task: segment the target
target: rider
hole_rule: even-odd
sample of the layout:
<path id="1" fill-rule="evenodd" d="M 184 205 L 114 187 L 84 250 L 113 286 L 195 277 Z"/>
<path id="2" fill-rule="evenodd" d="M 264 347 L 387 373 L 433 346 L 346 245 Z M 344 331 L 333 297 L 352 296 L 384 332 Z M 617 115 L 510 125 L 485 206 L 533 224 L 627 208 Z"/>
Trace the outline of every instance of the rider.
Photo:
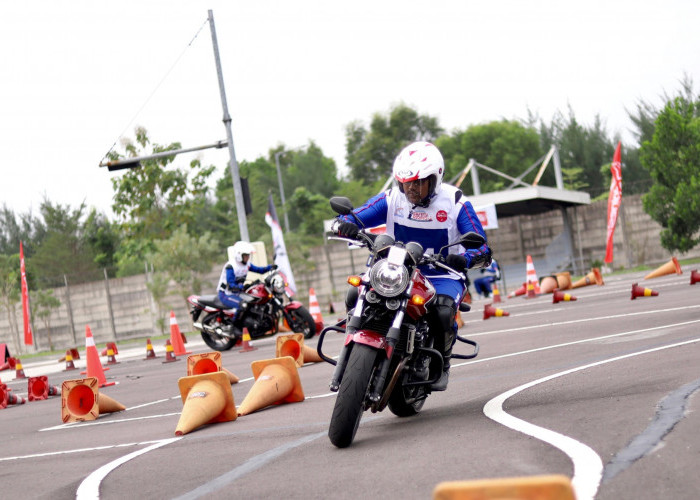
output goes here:
<path id="1" fill-rule="evenodd" d="M 477 293 L 483 295 L 483 297 L 488 298 L 492 292 L 492 284 L 501 279 L 501 273 L 497 262 L 494 258 L 488 267 L 480 269 L 480 277 L 474 280 L 474 285 Z"/>
<path id="2" fill-rule="evenodd" d="M 386 223 L 386 233 L 401 242 L 415 241 L 421 244 L 427 254 L 432 254 L 454 241 L 462 234 L 473 231 L 485 237 L 484 231 L 471 204 L 457 188 L 442 182 L 445 170 L 443 157 L 437 147 L 427 142 L 415 142 L 403 149 L 394 161 L 393 174 L 398 186 L 372 197 L 362 206 L 352 211 L 366 227 L 372 227 Z M 444 368 L 440 379 L 431 386 L 433 391 L 444 391 L 447 387 L 452 349 L 456 334 L 455 314 L 465 291 L 465 281 L 435 266 L 424 266 L 420 269 L 436 289 L 437 296 L 429 314 L 430 329 L 434 334 L 434 347 L 443 354 Z M 458 271 L 465 271 L 469 268 L 488 266 L 491 260 L 491 249 L 484 243 L 480 248 L 460 253 L 456 245 L 443 251 L 446 265 Z M 359 230 L 352 215 L 338 217 L 341 221 L 336 232 L 341 236 L 355 239 Z"/>
<path id="3" fill-rule="evenodd" d="M 228 247 L 227 251 L 229 260 L 224 266 L 221 273 L 218 286 L 218 297 L 225 307 L 238 310 L 234 318 L 234 322 L 240 318 L 238 312 L 241 299 L 240 294 L 244 289 L 244 283 L 249 270 L 261 274 L 277 268 L 277 265 L 270 265 L 263 267 L 256 266 L 250 262 L 250 256 L 255 250 L 251 243 L 244 241 L 238 241 L 232 246 Z"/>

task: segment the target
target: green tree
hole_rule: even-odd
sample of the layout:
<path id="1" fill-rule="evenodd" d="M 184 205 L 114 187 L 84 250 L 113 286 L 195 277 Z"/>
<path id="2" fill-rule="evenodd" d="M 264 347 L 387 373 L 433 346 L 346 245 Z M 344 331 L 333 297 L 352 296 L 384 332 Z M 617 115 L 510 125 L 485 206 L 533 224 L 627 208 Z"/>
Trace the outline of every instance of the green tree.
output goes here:
<path id="1" fill-rule="evenodd" d="M 53 310 L 57 309 L 61 303 L 59 299 L 55 297 L 52 290 L 48 289 L 49 290 L 37 290 L 30 293 L 31 299 L 32 311 L 33 315 L 42 321 L 47 331 L 47 339 L 50 351 L 54 349 L 51 334 L 51 317 Z"/>
<path id="2" fill-rule="evenodd" d="M 34 254 L 35 248 L 45 236 L 46 230 L 42 220 L 31 213 L 31 211 L 24 214 L 14 214 L 16 213 L 4 204 L 0 210 L 0 254 L 10 255 L 18 252 L 19 248 L 19 241 L 23 242 L 25 257 L 27 258 Z"/>
<path id="3" fill-rule="evenodd" d="M 351 179 L 369 183 L 380 180 L 384 181 L 391 173 L 394 160 L 403 147 L 412 142 L 419 140 L 433 142 L 443 131 L 436 118 L 422 114 L 402 103 L 392 107 L 387 115 L 375 113 L 372 118 L 369 130 L 359 121 L 351 122 L 346 128 L 346 157 Z"/>
<path id="4" fill-rule="evenodd" d="M 668 102 L 655 121 L 655 128 L 652 140 L 644 142 L 641 149 L 641 160 L 643 165 L 649 172 L 654 182 L 648 193 L 642 198 L 644 210 L 664 228 L 660 234 L 662 246 L 670 251 L 678 250 L 682 252 L 686 252 L 696 246 L 700 240 L 697 233 L 700 229 L 700 198 L 698 194 L 700 187 L 700 99 L 686 99 L 681 96 Z"/>
<path id="5" fill-rule="evenodd" d="M 16 306 L 20 298 L 20 264 L 19 253 L 11 255 L 0 254 L 0 300 L 8 318 L 8 322 L 13 340 L 17 349 L 20 345 L 19 332 L 15 315 Z"/>

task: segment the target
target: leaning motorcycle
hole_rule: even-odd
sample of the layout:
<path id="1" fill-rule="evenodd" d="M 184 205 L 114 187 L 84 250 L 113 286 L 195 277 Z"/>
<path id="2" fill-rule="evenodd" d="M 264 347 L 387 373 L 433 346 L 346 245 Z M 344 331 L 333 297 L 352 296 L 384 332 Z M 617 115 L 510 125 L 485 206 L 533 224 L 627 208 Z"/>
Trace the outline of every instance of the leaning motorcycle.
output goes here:
<path id="1" fill-rule="evenodd" d="M 281 272 L 274 270 L 265 276 L 263 280 L 257 280 L 252 283 L 241 293 L 240 313 L 234 324 L 235 310 L 226 308 L 216 295 L 189 296 L 187 300 L 191 305 L 191 314 L 194 328 L 200 331 L 204 342 L 211 348 L 218 351 L 225 351 L 242 341 L 243 328 L 246 328 L 252 340 L 278 333 L 280 319 L 283 318 L 292 331 L 304 334 L 304 339 L 312 338 L 316 333 L 315 322 L 309 311 L 300 302 L 292 300 L 286 290 L 286 279 Z"/>
<path id="2" fill-rule="evenodd" d="M 418 242 L 400 243 L 384 233 L 375 237 L 362 229 L 356 241 L 334 235 L 329 238 L 349 241 L 369 249 L 368 270 L 361 276 L 350 276 L 347 281 L 357 289 L 356 299 L 350 299 L 348 318 L 321 331 L 316 350 L 323 360 L 336 366 L 330 384 L 330 390 L 337 393 L 328 433 L 332 444 L 341 448 L 349 446 L 355 437 L 363 412 L 370 409 L 373 413 L 387 408 L 399 418 L 418 414 L 431 391 L 431 385 L 439 379 L 443 369 L 442 353 L 433 348 L 433 340 L 427 318 L 427 309 L 436 298 L 436 290 L 419 270 L 419 266 L 433 265 L 466 280 L 466 275 L 447 266 L 442 255 L 444 249 L 459 244 L 468 249 L 478 248 L 486 241 L 480 234 L 472 232 L 463 235 L 459 240 L 444 247 L 436 254 L 428 255 Z M 332 331 L 345 334 L 345 340 L 337 361 L 323 353 L 322 348 L 325 335 Z M 332 208 L 341 215 L 352 215 L 352 206 L 348 198 L 336 197 L 330 200 Z M 477 343 L 458 335 L 456 339 L 471 346 L 471 354 L 452 354 L 452 358 L 469 359 L 477 356 L 479 348 Z M 460 311 L 469 311 L 469 305 L 461 303 Z"/>

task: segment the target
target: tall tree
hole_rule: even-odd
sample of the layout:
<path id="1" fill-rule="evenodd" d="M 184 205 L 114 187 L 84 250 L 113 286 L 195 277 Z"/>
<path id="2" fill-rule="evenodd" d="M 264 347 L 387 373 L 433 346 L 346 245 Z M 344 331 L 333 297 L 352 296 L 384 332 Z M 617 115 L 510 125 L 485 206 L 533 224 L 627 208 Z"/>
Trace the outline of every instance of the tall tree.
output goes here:
<path id="1" fill-rule="evenodd" d="M 42 321 L 46 330 L 48 345 L 50 350 L 54 350 L 51 334 L 51 317 L 53 310 L 57 309 L 61 303 L 59 299 L 55 297 L 52 290 L 38 290 L 31 292 L 32 303 L 32 311 L 34 315 Z"/>
<path id="2" fill-rule="evenodd" d="M 661 245 L 670 251 L 678 250 L 685 253 L 700 242 L 699 232 L 700 228 L 700 159 L 700 99 L 689 99 L 677 97 L 668 102 L 655 121 L 655 128 L 652 140 L 644 142 L 641 149 L 641 162 L 649 171 L 654 182 L 650 190 L 642 199 L 645 211 L 664 228 L 661 233 Z"/>
<path id="3" fill-rule="evenodd" d="M 351 122 L 346 128 L 346 157 L 351 179 L 369 183 L 386 179 L 391 173 L 394 159 L 404 146 L 412 142 L 421 140 L 432 142 L 444 131 L 439 125 L 437 118 L 420 114 L 414 109 L 402 103 L 391 108 L 388 114 L 374 113 L 368 130 L 360 121 Z"/>
<path id="4" fill-rule="evenodd" d="M 15 313 L 20 296 L 20 264 L 19 253 L 11 255 L 0 254 L 0 301 L 7 316 L 15 349 L 19 350 L 20 344 L 19 330 L 17 324 Z"/>

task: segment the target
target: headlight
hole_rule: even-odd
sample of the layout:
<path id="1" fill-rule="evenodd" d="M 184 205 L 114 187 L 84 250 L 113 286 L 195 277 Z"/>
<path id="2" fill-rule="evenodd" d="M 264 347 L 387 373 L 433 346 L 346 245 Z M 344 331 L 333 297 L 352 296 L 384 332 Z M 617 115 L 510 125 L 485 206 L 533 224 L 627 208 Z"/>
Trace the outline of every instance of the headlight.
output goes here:
<path id="1" fill-rule="evenodd" d="M 409 280 L 409 273 L 405 266 L 392 264 L 387 259 L 377 262 L 371 269 L 369 275 L 371 286 L 381 295 L 387 297 L 393 297 L 402 293 L 407 287 Z"/>
<path id="2" fill-rule="evenodd" d="M 271 280 L 271 286 L 274 292 L 276 293 L 280 293 L 284 291 L 285 285 L 284 279 L 281 275 L 277 274 Z"/>

